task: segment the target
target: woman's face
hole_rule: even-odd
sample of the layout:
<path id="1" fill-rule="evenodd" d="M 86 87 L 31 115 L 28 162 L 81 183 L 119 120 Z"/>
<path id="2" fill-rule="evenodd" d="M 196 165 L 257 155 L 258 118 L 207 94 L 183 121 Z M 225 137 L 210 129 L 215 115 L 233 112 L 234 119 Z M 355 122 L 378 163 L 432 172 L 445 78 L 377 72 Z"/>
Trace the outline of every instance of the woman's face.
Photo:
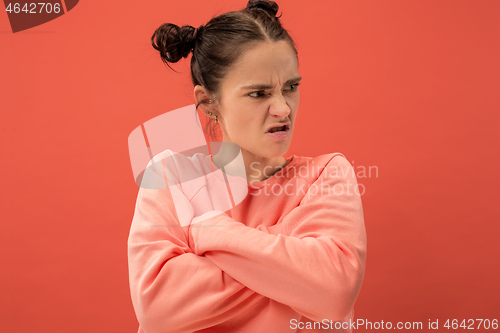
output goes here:
<path id="1" fill-rule="evenodd" d="M 217 106 L 224 141 L 234 143 L 241 148 L 243 155 L 252 160 L 260 160 L 264 158 L 275 158 L 283 156 L 287 151 L 291 142 L 292 135 L 300 98 L 298 83 L 301 79 L 298 70 L 298 59 L 293 49 L 287 41 L 279 41 L 277 42 L 259 42 L 244 52 L 238 61 L 228 72 L 226 78 L 222 81 Z M 279 131 L 272 134 L 268 132 L 269 128 L 274 125 L 287 126 L 285 131 Z"/>

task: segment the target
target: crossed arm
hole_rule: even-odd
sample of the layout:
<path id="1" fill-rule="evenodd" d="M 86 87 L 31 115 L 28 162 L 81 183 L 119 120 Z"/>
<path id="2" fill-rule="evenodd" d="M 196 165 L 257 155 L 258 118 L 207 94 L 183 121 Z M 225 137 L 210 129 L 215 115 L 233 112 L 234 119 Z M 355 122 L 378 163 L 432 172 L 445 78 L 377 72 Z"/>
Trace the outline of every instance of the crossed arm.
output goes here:
<path id="1" fill-rule="evenodd" d="M 357 297 L 363 279 L 366 241 L 361 202 L 359 195 L 336 194 L 305 196 L 300 205 L 291 211 L 283 220 L 281 224 L 268 228 L 262 225 L 256 228 L 251 228 L 221 212 L 213 218 L 182 228 L 178 222 L 169 189 L 155 190 L 140 188 L 129 239 L 129 263 L 132 300 L 140 323 L 146 332 L 161 332 L 167 329 L 178 332 L 191 332 L 222 323 L 248 309 L 264 297 L 269 298 L 286 305 L 312 320 L 341 320 L 348 315 Z M 350 167 L 345 158 L 337 156 L 330 161 L 318 180 L 323 186 L 331 188 L 356 184 L 355 175 L 343 177 L 329 177 L 328 168 L 341 164 L 345 169 Z"/>

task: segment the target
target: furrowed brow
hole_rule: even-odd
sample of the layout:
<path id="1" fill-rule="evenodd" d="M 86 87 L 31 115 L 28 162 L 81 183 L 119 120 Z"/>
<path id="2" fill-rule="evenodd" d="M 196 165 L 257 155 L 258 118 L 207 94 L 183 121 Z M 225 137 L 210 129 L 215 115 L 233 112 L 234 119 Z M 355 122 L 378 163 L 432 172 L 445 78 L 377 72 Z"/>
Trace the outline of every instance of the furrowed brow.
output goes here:
<path id="1" fill-rule="evenodd" d="M 240 88 L 240 90 L 265 90 L 274 88 L 274 86 L 268 85 L 259 84 L 255 84 L 253 85 L 245 86 Z M 286 85 L 287 85 L 300 82 L 302 79 L 302 77 L 297 77 L 286 81 L 285 84 Z"/>

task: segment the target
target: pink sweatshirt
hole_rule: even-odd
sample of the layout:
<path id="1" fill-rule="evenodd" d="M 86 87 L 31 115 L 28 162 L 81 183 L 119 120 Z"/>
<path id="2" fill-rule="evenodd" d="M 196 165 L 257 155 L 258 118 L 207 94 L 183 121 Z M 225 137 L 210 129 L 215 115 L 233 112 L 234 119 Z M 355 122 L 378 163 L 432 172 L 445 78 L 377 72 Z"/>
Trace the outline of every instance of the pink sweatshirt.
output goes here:
<path id="1" fill-rule="evenodd" d="M 189 158 L 175 154 L 175 163 L 157 163 L 153 174 L 164 183 L 169 178 L 181 179 L 180 173 L 189 170 L 202 170 L 208 176 L 202 177 L 197 189 L 185 187 L 182 195 L 186 203 L 183 209 L 173 199 L 171 190 L 166 185 L 162 190 L 140 187 L 128 242 L 129 274 L 132 301 L 139 323 L 139 333 L 195 332 L 234 332 L 238 333 L 281 332 L 351 332 L 348 325 L 353 318 L 353 306 L 360 290 L 364 274 L 366 251 L 366 237 L 361 200 L 353 167 L 341 153 L 331 153 L 314 158 L 291 156 L 289 165 L 263 182 L 250 184 L 245 181 L 249 192 L 241 203 L 224 212 L 211 208 L 205 209 L 200 222 L 183 226 L 179 219 L 193 219 L 200 204 L 214 202 L 209 188 L 214 181 L 223 181 L 220 170 L 214 168 L 209 156 L 197 154 Z M 172 157 L 172 153 L 168 150 L 154 158 Z"/>

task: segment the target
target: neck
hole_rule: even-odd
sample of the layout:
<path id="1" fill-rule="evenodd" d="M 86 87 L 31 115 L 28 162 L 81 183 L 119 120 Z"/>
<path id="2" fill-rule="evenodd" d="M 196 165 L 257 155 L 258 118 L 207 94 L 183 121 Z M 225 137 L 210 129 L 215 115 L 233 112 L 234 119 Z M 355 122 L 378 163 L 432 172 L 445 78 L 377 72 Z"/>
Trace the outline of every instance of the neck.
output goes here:
<path id="1" fill-rule="evenodd" d="M 239 157 L 240 149 L 237 145 L 229 142 L 222 142 L 221 148 L 219 150 L 216 155 L 212 156 L 213 163 L 220 169 L 227 174 L 235 176 L 245 177 L 249 183 L 253 183 L 260 182 L 272 176 L 286 166 L 290 162 L 282 156 L 269 158 L 267 157 L 258 156 L 243 149 L 241 149 L 241 157 Z"/>

